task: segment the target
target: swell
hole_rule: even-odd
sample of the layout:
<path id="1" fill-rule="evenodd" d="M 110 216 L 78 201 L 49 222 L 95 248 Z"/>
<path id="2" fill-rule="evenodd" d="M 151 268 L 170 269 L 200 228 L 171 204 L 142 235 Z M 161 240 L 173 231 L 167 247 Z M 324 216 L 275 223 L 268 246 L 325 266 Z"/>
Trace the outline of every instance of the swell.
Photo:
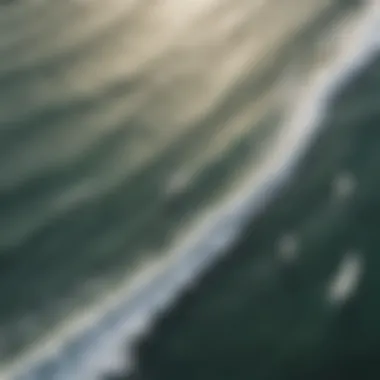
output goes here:
<path id="1" fill-rule="evenodd" d="M 11 208 L 18 204 L 18 208 L 22 208 L 21 201 L 27 193 L 37 193 L 46 181 L 56 184 L 57 190 L 61 184 L 54 179 L 64 180 L 66 174 L 80 172 L 82 167 L 85 177 L 87 172 L 94 172 L 101 161 L 109 162 L 108 170 L 113 166 L 117 166 L 114 159 L 101 158 L 110 155 L 118 156 L 124 145 L 138 145 L 139 136 L 153 134 L 147 128 L 143 128 L 134 118 L 144 107 L 142 100 L 138 100 L 136 105 L 130 104 L 125 108 L 124 103 L 128 101 L 131 93 L 135 93 L 139 82 L 139 78 L 133 77 L 135 84 L 131 86 L 130 80 L 112 87 L 91 99 L 73 100 L 58 107 L 45 106 L 48 109 L 36 109 L 33 114 L 23 118 L 7 132 L 3 133 L 2 143 L 4 162 L 8 161 L 9 165 L 3 164 L 1 179 L 2 184 L 2 201 Z M 285 47 L 283 53 L 279 53 L 274 61 L 278 63 L 263 76 L 263 73 L 255 74 L 244 84 L 245 77 L 232 88 L 228 94 L 214 105 L 215 110 L 209 111 L 210 116 L 187 128 L 189 131 L 170 143 L 177 152 L 186 140 L 189 152 L 193 145 L 203 140 L 207 141 L 218 131 L 220 123 L 229 112 L 240 112 L 237 108 L 254 101 L 270 83 L 275 81 L 279 66 L 283 65 L 289 53 Z M 108 179 L 102 182 L 109 184 L 96 197 L 122 185 Z M 37 153 L 44 139 L 54 150 L 43 152 L 42 159 Z M 112 115 L 107 119 L 96 120 L 97 113 L 93 117 L 93 110 L 101 108 L 101 114 Z M 78 128 L 88 131 L 88 124 L 92 124 L 91 133 L 80 134 Z M 55 148 L 56 140 L 64 141 L 68 141 L 59 148 Z M 116 180 L 126 181 L 125 175 L 116 174 Z M 41 220 L 48 224 L 52 217 L 42 216 Z M 56 198 L 57 194 L 53 192 L 48 198 Z M 248 92 L 255 87 L 255 96 Z M 203 128 L 206 123 L 214 127 Z M 4 235 L 12 236 L 6 229 Z M 76 183 L 74 174 L 71 182 Z M 94 123 L 100 127 L 95 129 Z M 144 172 L 143 167 L 137 169 Z M 161 160 L 155 156 L 154 160 Z M 131 137 L 137 137 L 137 141 Z M 22 242 L 19 238 L 15 239 Z"/>

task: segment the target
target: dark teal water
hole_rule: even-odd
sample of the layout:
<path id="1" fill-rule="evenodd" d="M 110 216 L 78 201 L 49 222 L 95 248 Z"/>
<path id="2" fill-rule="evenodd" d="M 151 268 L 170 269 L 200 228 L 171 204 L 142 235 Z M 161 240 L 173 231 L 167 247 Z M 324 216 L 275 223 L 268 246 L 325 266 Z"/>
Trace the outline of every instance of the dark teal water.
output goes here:
<path id="1" fill-rule="evenodd" d="M 377 342 L 376 318 L 377 175 L 378 155 L 379 63 L 374 61 L 379 42 L 380 6 L 376 0 L 362 8 L 359 1 L 287 0 L 286 4 L 268 0 L 261 4 L 246 0 L 190 2 L 108 1 L 30 1 L 9 2 L 1 7 L 0 24 L 0 378 L 6 380 L 94 379 L 114 371 L 129 374 L 135 364 L 143 380 L 180 378 L 267 379 L 346 376 L 342 360 L 357 363 L 358 374 L 371 365 Z"/>

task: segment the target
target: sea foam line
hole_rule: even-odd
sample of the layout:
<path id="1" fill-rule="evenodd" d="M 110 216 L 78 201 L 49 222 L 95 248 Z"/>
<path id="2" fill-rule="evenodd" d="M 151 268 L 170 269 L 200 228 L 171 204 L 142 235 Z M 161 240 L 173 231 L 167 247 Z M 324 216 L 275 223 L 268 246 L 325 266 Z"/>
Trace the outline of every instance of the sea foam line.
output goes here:
<path id="1" fill-rule="evenodd" d="M 355 27 L 339 34 L 341 41 L 335 60 L 317 72 L 301 92 L 300 101 L 284 125 L 276 143 L 265 163 L 255 175 L 220 208 L 208 214 L 204 221 L 188 235 L 185 241 L 162 260 L 157 262 L 138 274 L 126 287 L 120 289 L 95 309 L 90 310 L 79 320 L 70 323 L 61 333 L 43 344 L 36 350 L 0 374 L 2 380 L 42 380 L 46 379 L 63 380 L 91 380 L 99 378 L 99 374 L 109 370 L 133 365 L 133 352 L 128 358 L 126 343 L 132 343 L 134 336 L 147 329 L 154 318 L 154 314 L 172 301 L 181 289 L 193 281 L 196 275 L 207 267 L 225 252 L 237 238 L 241 229 L 253 215 L 262 209 L 281 185 L 290 178 L 300 157 L 307 149 L 321 126 L 322 121 L 328 110 L 331 99 L 341 87 L 345 83 L 374 57 L 380 46 L 380 0 L 369 0 L 355 22 Z"/>

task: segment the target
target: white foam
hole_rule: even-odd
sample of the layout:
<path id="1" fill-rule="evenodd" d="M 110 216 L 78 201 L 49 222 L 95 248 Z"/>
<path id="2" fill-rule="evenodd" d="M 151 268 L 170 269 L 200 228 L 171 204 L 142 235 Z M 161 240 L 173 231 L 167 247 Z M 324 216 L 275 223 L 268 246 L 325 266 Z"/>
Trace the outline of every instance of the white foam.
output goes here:
<path id="1" fill-rule="evenodd" d="M 43 368 L 51 367 L 49 379 L 91 380 L 97 378 L 99 372 L 133 363 L 126 358 L 125 363 L 114 362 L 114 358 L 119 356 L 121 351 L 126 352 L 125 344 L 132 341 L 131 337 L 147 328 L 155 313 L 173 300 L 180 289 L 193 280 L 194 276 L 225 252 L 237 237 L 241 228 L 249 219 L 251 215 L 262 208 L 281 184 L 289 178 L 299 157 L 307 148 L 318 130 L 332 98 L 337 89 L 372 58 L 379 47 L 380 39 L 380 1 L 371 0 L 357 19 L 357 25 L 349 31 L 343 31 L 339 52 L 335 60 L 312 78 L 300 95 L 301 101 L 284 125 L 283 131 L 265 164 L 223 207 L 209 214 L 202 224 L 198 225 L 181 245 L 174 250 L 153 269 L 148 268 L 148 272 L 139 273 L 135 280 L 139 286 L 129 284 L 113 294 L 101 305 L 90 311 L 78 321 L 72 321 L 61 333 L 42 345 L 35 351 L 0 374 L 0 378 L 6 380 L 44 380 Z"/>
<path id="2" fill-rule="evenodd" d="M 327 296 L 328 300 L 336 305 L 340 305 L 349 299 L 354 293 L 358 287 L 363 271 L 363 261 L 359 252 L 353 251 L 354 252 L 349 252 L 345 255 L 328 287 Z"/>

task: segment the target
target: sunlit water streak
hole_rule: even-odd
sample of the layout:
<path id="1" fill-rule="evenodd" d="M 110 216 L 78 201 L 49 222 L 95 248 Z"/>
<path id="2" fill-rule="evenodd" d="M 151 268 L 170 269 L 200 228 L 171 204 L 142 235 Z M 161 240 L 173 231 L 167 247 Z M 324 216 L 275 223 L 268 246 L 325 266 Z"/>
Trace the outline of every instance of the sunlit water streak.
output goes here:
<path id="1" fill-rule="evenodd" d="M 212 12 L 219 9 L 217 3 L 194 2 L 191 12 L 169 1 L 162 8 L 144 8 L 144 1 L 128 10 L 123 2 L 114 0 L 106 8 L 98 1 L 73 4 L 61 2 L 59 13 L 72 15 L 73 28 L 49 21 L 41 32 L 38 20 L 41 15 L 31 6 L 30 15 L 36 38 L 7 34 L 0 43 L 8 54 L 16 43 L 16 55 L 1 62 L 1 128 L 2 164 L 0 172 L 2 204 L 5 211 L 1 223 L 2 264 L 8 272 L 2 272 L 5 284 L 25 272 L 24 284 L 38 280 L 29 267 L 20 271 L 11 260 L 18 260 L 26 251 L 37 252 L 42 258 L 35 264 L 35 270 L 47 264 L 50 254 L 65 255 L 65 250 L 84 251 L 83 257 L 75 256 L 73 263 L 88 260 L 88 251 L 100 258 L 113 250 L 142 255 L 144 245 L 128 252 L 128 237 L 146 228 L 165 203 L 178 195 L 171 185 L 178 172 L 192 179 L 203 165 L 213 166 L 243 136 L 248 135 L 255 117 L 259 120 L 272 113 L 282 81 L 267 85 L 261 100 L 247 98 L 230 119 L 212 118 L 207 130 L 201 122 L 213 111 L 220 112 L 223 102 L 240 78 L 251 74 L 253 65 L 260 76 L 269 60 L 300 26 L 300 19 L 305 23 L 330 2 L 289 2 L 299 6 L 297 19 L 289 10 L 278 17 L 278 30 L 256 21 L 274 14 L 276 8 L 269 2 L 258 7 L 241 0 L 233 8 L 227 0 L 214 26 Z M 177 239 L 171 238 L 173 247 L 156 265 L 146 264 L 148 273 L 137 271 L 138 282 L 116 290 L 96 307 L 86 310 L 82 316 L 71 317 L 65 328 L 43 343 L 33 347 L 26 356 L 18 358 L 2 375 L 4 379 L 51 379 L 92 379 L 112 366 L 112 358 L 117 358 L 129 335 L 146 329 L 149 317 L 175 297 L 177 291 L 228 249 L 245 223 L 269 201 L 283 182 L 288 179 L 296 163 L 315 135 L 334 92 L 372 57 L 379 44 L 379 2 L 368 2 L 367 10 L 357 14 L 336 38 L 335 52 L 322 66 L 311 69 L 295 80 L 295 102 L 280 108 L 283 120 L 270 138 L 262 157 L 252 157 L 243 176 L 230 183 L 230 193 L 195 215 L 194 229 L 186 225 Z M 161 160 L 166 167 L 158 184 L 154 184 L 155 198 L 142 213 L 143 200 L 135 210 L 131 205 L 123 206 L 115 222 L 104 209 L 108 206 L 103 200 L 125 191 L 127 195 L 135 173 L 149 171 L 149 165 Z M 185 146 L 196 130 L 190 153 L 173 155 L 179 162 L 174 164 L 164 156 L 171 146 Z M 62 274 L 51 265 L 39 280 L 43 287 Z M 141 13 L 142 20 L 123 25 L 124 13 L 132 20 L 135 10 Z M 232 55 L 236 28 L 243 31 L 242 41 Z M 266 32 L 266 38 L 253 42 L 250 34 L 261 30 Z M 25 24 L 25 11 L 15 11 L 15 19 Z M 38 6 L 49 15 L 59 11 L 53 6 Z M 109 227 L 93 225 L 103 218 L 111 223 Z M 105 231 L 91 243 L 87 242 L 97 231 Z M 167 244 L 161 249 L 152 245 L 156 253 L 170 250 Z M 216 141 L 208 147 L 202 141 L 205 137 Z M 77 282 L 82 283 L 86 273 L 79 272 Z M 1 321 L 6 329 L 12 314 Z M 71 293 L 65 290 L 64 295 L 77 294 L 80 285 Z M 139 22 L 149 24 L 147 31 L 139 26 Z M 44 308 L 30 318 L 38 318 Z M 195 153 L 199 160 L 188 160 Z M 201 51 L 198 58 L 191 60 L 194 54 Z M 157 33 L 156 38 L 153 44 L 150 36 Z M 168 18 L 168 11 L 177 12 Z M 110 292 L 104 284 L 104 293 Z"/>

